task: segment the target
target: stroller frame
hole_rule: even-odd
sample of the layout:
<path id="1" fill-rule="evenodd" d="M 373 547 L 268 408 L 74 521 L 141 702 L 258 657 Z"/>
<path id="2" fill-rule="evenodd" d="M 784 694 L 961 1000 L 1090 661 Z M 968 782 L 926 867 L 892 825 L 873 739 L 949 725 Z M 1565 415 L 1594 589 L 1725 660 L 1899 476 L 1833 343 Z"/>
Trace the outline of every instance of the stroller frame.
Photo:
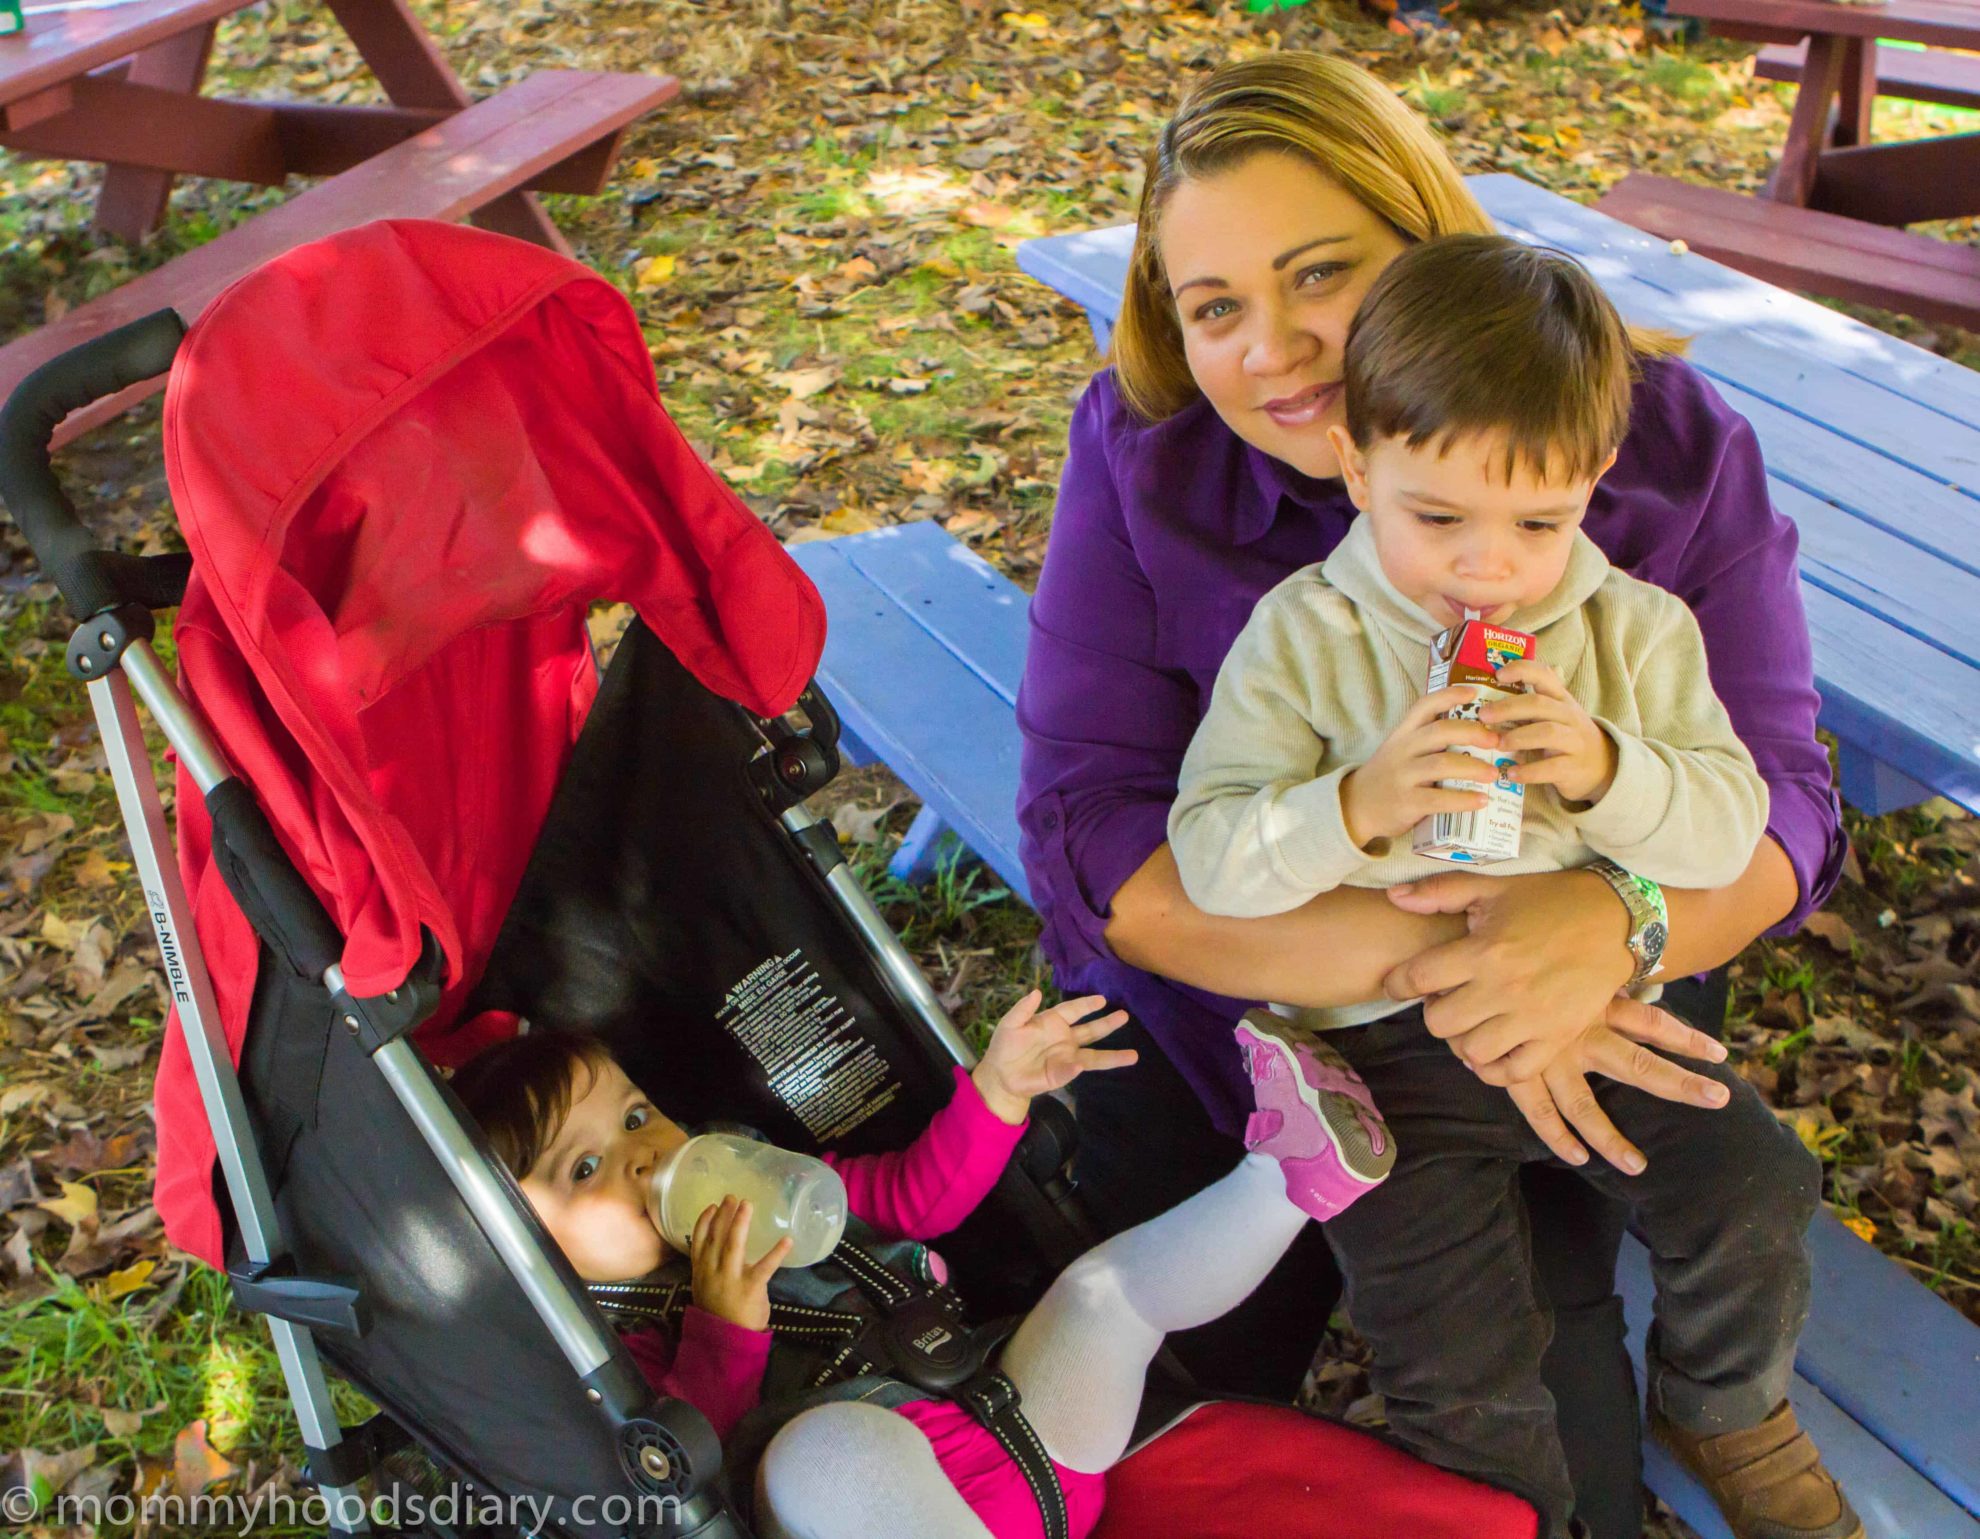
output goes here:
<path id="1" fill-rule="evenodd" d="M 139 699 L 210 805 L 226 797 L 268 831 L 247 789 L 150 645 L 153 610 L 178 603 L 191 568 L 186 556 L 131 557 L 97 549 L 49 467 L 49 439 L 67 413 L 168 371 L 186 327 L 166 309 L 83 344 L 34 371 L 0 410 L 0 495 L 78 624 L 66 654 L 71 672 L 86 683 L 170 989 L 179 1014 L 247 1262 L 229 1272 L 238 1303 L 266 1315 L 308 1456 L 309 1475 L 327 1504 L 333 1533 L 371 1533 L 359 1480 L 372 1466 L 370 1441 L 340 1428 L 315 1338 L 319 1329 L 363 1334 L 368 1322 L 363 1297 L 346 1279 L 296 1276 L 289 1262 L 270 1180 L 219 1016 L 138 711 Z M 743 1535 L 713 1488 L 722 1454 L 705 1420 L 683 1401 L 658 1402 L 624 1357 L 595 1305 L 565 1285 L 520 1191 L 456 1114 L 440 1083 L 407 1039 L 438 997 L 423 973 L 436 958 L 431 945 L 411 976 L 381 997 L 353 998 L 334 960 L 318 973 L 343 1025 L 363 1047 L 555 1341 L 593 1406 L 617 1434 L 623 1471 L 642 1492 L 662 1499 L 659 1534 Z M 800 803 L 837 773 L 837 719 L 815 686 L 802 698 L 808 729 L 751 719 L 763 736 L 762 771 L 775 784 L 779 823 L 817 871 L 900 1003 L 942 1053 L 965 1068 L 976 1060 L 917 965 L 842 858 L 833 831 Z M 242 850 L 252 884 L 285 937 L 319 959 L 340 955 L 343 941 L 317 899 L 271 837 Z"/>

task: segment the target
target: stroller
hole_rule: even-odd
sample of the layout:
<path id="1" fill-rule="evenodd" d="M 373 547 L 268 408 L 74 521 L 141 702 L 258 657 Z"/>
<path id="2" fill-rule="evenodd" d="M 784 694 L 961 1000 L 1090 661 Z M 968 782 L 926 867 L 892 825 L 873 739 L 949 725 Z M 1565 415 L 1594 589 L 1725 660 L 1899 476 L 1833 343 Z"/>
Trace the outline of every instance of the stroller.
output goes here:
<path id="1" fill-rule="evenodd" d="M 290 252 L 233 285 L 189 331 L 167 310 L 85 344 L 29 377 L 0 414 L 0 495 L 78 622 L 67 663 L 92 696 L 175 1006 L 157 1079 L 158 1207 L 173 1242 L 228 1272 L 239 1305 L 268 1316 L 316 1485 L 338 1533 L 372 1531 L 360 1485 L 405 1452 L 422 1460 L 427 1532 L 523 1531 L 601 1539 L 749 1533 L 708 1424 L 690 1405 L 654 1394 L 442 1077 L 526 1019 L 599 1035 L 666 1112 L 740 1118 L 789 1148 L 901 1148 L 948 1098 L 951 1067 L 973 1056 L 805 801 L 836 773 L 836 717 L 810 680 L 824 640 L 821 600 L 771 535 L 696 456 L 660 406 L 646 344 L 624 296 L 584 267 L 533 245 L 449 224 L 379 222 Z M 1172 1384 L 1149 1396 L 1150 1437 L 1111 1473 L 1101 1535 L 1528 1538 L 1536 1520 L 1516 1497 L 1428 1468 L 1375 1437 L 1279 1406 L 1214 1403 Z M 47 443 L 66 412 L 170 369 L 163 427 L 169 484 L 191 556 L 138 558 L 97 550 L 50 470 Z M 942 1249 L 979 1315 L 1023 1309 L 1080 1246 L 1068 1113 L 1047 1098 L 991 1201 Z M 177 860 L 133 700 L 141 699 L 177 755 Z M 585 622 L 593 600 L 625 600 L 637 612 L 601 680 Z M 330 1405 L 332 1371 L 382 1408 L 362 1426 L 341 1429 Z M 176 605 L 177 685 L 150 646 L 154 610 Z M 432 1516 L 444 1491 L 457 1512 L 501 1514 L 457 1529 Z"/>

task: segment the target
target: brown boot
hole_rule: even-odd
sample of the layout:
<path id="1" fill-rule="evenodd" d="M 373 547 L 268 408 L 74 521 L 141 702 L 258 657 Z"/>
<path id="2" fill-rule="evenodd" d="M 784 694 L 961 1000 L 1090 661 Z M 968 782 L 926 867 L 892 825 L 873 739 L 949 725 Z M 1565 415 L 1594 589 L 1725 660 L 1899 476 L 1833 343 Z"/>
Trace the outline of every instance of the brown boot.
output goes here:
<path id="1" fill-rule="evenodd" d="M 1704 1486 L 1738 1539 L 1863 1539 L 1864 1528 L 1785 1400 L 1760 1426 L 1711 1436 L 1691 1433 L 1652 1409 L 1651 1432 Z"/>

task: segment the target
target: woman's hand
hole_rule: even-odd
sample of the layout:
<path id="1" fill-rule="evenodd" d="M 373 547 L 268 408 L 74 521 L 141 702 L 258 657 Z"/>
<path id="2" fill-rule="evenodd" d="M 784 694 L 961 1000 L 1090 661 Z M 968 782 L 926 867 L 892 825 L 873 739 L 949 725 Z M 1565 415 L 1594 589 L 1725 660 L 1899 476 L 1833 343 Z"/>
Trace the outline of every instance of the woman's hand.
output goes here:
<path id="1" fill-rule="evenodd" d="M 1341 813 L 1350 838 L 1363 849 L 1380 840 L 1400 837 L 1433 813 L 1475 811 L 1487 803 L 1483 791 L 1451 789 L 1440 784 L 1447 779 L 1491 783 L 1498 773 L 1491 763 L 1456 750 L 1462 745 L 1491 750 L 1500 745 L 1496 732 L 1472 719 L 1451 717 L 1449 713 L 1474 702 L 1479 692 L 1475 686 L 1462 684 L 1418 698 L 1375 752 L 1340 782 Z"/>
<path id="2" fill-rule="evenodd" d="M 1507 772 L 1506 779 L 1528 786 L 1551 785 L 1564 802 L 1590 804 L 1599 801 L 1614 782 L 1618 764 L 1618 745 L 1569 692 L 1555 669 L 1536 659 L 1520 659 L 1497 670 L 1499 686 L 1523 691 L 1511 699 L 1488 702 L 1479 711 L 1479 720 L 1497 731 L 1502 748 L 1522 756 L 1522 762 Z"/>
<path id="3" fill-rule="evenodd" d="M 1489 1083 L 1504 1085 L 1535 1078 L 1590 1024 L 1604 1019 L 1611 1002 L 1633 974 L 1636 960 L 1628 949 L 1629 915 L 1607 882 L 1589 871 L 1565 871 L 1502 877 L 1461 870 L 1390 888 L 1389 901 L 1412 913 L 1464 914 L 1468 932 L 1463 938 L 1430 948 L 1391 970 L 1383 984 L 1395 999 L 1423 999 L 1426 1025 Z"/>
<path id="4" fill-rule="evenodd" d="M 1540 1138 L 1559 1156 L 1575 1166 L 1587 1162 L 1588 1152 L 1576 1133 L 1612 1165 L 1629 1174 L 1640 1174 L 1646 1166 L 1645 1156 L 1620 1133 L 1596 1099 L 1586 1075 L 1594 1072 L 1667 1100 L 1715 1110 L 1729 1101 L 1727 1087 L 1653 1052 L 1652 1047 L 1717 1062 L 1726 1059 L 1726 1049 L 1715 1040 L 1661 1011 L 1625 997 L 1612 1001 L 1606 1019 L 1577 1036 L 1536 1078 L 1509 1083 L 1507 1091 Z"/>
<path id="5" fill-rule="evenodd" d="M 793 1243 L 789 1237 L 782 1238 L 752 1266 L 745 1261 L 748 1233 L 753 1210 L 750 1202 L 732 1195 L 707 1208 L 696 1221 L 690 1239 L 692 1301 L 707 1312 L 748 1330 L 763 1331 L 769 1327 L 770 1309 L 767 1287 L 771 1276 L 789 1254 Z"/>
<path id="6" fill-rule="evenodd" d="M 1084 996 L 1039 1012 L 1042 993 L 1035 989 L 1022 998 L 999 1021 L 971 1077 L 984 1102 L 999 1119 L 1013 1126 L 1024 1121 L 1032 1097 L 1063 1087 L 1084 1072 L 1128 1066 L 1138 1059 L 1135 1050 L 1097 1050 L 1087 1045 L 1111 1033 L 1128 1019 L 1124 1009 L 1093 1019 L 1086 1019 L 1107 1004 L 1103 996 Z"/>

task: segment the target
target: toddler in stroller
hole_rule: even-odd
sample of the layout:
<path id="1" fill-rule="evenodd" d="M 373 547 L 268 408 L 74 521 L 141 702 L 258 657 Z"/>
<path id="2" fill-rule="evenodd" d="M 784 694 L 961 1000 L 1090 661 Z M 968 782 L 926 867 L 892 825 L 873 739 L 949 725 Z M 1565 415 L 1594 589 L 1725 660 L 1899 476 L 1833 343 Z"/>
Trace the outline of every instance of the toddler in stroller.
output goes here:
<path id="1" fill-rule="evenodd" d="M 78 624 L 67 655 L 95 710 L 173 1002 L 156 1081 L 157 1209 L 174 1244 L 229 1274 L 239 1306 L 266 1316 L 293 1400 L 308 1470 L 339 1533 L 366 1531 L 361 1484 L 415 1443 L 439 1494 L 473 1498 L 471 1530 L 594 1539 L 745 1539 L 719 1488 L 725 1452 L 700 1412 L 654 1388 L 441 1077 L 533 1019 L 597 1041 L 667 1108 L 720 1107 L 786 1147 L 851 1155 L 904 1146 L 944 1108 L 973 1056 L 805 800 L 836 771 L 831 708 L 809 688 L 825 633 L 820 599 L 761 521 L 713 476 L 659 406 L 647 339 L 623 294 L 575 261 L 471 228 L 387 220 L 293 250 L 232 286 L 188 331 L 167 311 L 97 339 L 30 376 L 0 412 L 0 495 Z M 1368 1435 L 1279 1406 L 1199 1402 L 1110 1470 L 1098 1539 L 1251 1539 L 1532 1539 L 1534 1514 L 1517 1497 L 1432 1469 Z M 170 369 L 162 430 L 172 502 L 191 556 L 130 557 L 98 549 L 51 471 L 46 445 L 64 413 Z M 1064 1109 L 1042 1100 L 996 1188 L 942 1246 L 973 1299 L 997 1314 L 1028 1308 L 1066 1260 Z M 601 678 L 586 628 L 590 605 L 616 598 L 637 612 Z M 174 831 L 146 748 L 140 700 L 177 755 Z M 361 1426 L 340 1426 L 329 1371 L 379 1407 Z M 173 609 L 178 680 L 150 644 L 154 610 Z M 400 1509 L 407 1529 L 444 1536 L 457 1528 Z"/>
<path id="2" fill-rule="evenodd" d="M 582 1278 L 599 1285 L 648 1276 L 664 1326 L 635 1331 L 626 1340 L 655 1388 L 696 1404 L 730 1446 L 731 1480 L 748 1483 L 736 1450 L 763 1448 L 755 1479 L 758 1524 L 787 1539 L 863 1539 L 873 1533 L 1086 1539 L 1099 1518 L 1106 1472 L 1129 1447 L 1148 1370 L 1166 1334 L 1212 1320 L 1254 1290 L 1308 1218 L 1329 1219 L 1385 1175 L 1394 1153 L 1359 1081 L 1245 1022 L 1236 1032 L 1258 1100 L 1245 1157 L 1231 1173 L 1176 1208 L 1100 1244 L 1067 1267 L 1023 1320 L 992 1327 L 947 1399 L 866 1359 L 875 1335 L 819 1337 L 821 1313 L 862 1297 L 877 1264 L 912 1297 L 918 1281 L 946 1278 L 941 1260 L 916 1243 L 951 1231 L 988 1195 L 1018 1142 L 1032 1098 L 1136 1056 L 1092 1047 L 1127 1019 L 1095 995 L 1044 1009 L 1033 991 L 999 1020 L 974 1070 L 956 1069 L 952 1099 L 904 1152 L 835 1159 L 860 1229 L 810 1276 L 778 1277 L 788 1237 L 752 1264 L 744 1260 L 750 1208 L 732 1197 L 700 1214 L 687 1259 L 672 1255 L 653 1214 L 652 1172 L 689 1135 L 654 1108 L 597 1039 L 571 1034 L 524 1034 L 484 1052 L 456 1077 L 455 1089 Z M 964 1336 L 964 1323 L 948 1311 L 932 1333 L 945 1347 Z M 602 1302 L 640 1290 L 601 1289 Z M 979 1366 L 1001 1346 L 994 1372 Z"/>

